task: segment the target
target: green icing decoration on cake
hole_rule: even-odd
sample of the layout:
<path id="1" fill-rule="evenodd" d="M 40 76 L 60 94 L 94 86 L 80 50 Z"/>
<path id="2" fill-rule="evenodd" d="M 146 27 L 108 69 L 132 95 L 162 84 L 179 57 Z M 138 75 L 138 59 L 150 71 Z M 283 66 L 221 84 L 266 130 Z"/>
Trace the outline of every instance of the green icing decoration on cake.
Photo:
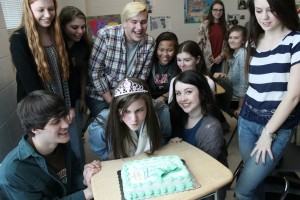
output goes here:
<path id="1" fill-rule="evenodd" d="M 148 159 L 137 160 L 124 164 L 121 172 L 121 176 L 123 184 L 123 190 L 125 199 L 128 200 L 142 199 L 154 197 L 162 195 L 169 194 L 176 192 L 181 192 L 186 190 L 193 189 L 194 185 L 192 178 L 189 173 L 186 167 L 183 163 L 178 156 L 158 156 L 160 157 L 146 158 Z"/>

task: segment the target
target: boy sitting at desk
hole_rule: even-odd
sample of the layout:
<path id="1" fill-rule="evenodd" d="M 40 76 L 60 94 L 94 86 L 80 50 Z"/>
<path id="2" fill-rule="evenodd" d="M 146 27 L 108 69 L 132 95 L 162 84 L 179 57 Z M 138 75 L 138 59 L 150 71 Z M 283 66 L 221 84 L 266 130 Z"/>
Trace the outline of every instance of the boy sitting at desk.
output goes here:
<path id="1" fill-rule="evenodd" d="M 9 153 L 3 161 L 0 167 L 0 194 L 3 199 L 70 199 L 79 200 L 92 199 L 93 195 L 91 185 L 91 179 L 92 175 L 100 171 L 101 166 L 99 160 L 85 165 L 83 173 L 80 170 L 80 166 L 70 147 L 68 130 L 69 124 L 69 110 L 66 106 L 64 101 L 60 96 L 44 91 L 34 91 L 26 97 L 18 104 L 17 111 L 22 127 L 26 133 L 19 142 L 18 146 Z"/>

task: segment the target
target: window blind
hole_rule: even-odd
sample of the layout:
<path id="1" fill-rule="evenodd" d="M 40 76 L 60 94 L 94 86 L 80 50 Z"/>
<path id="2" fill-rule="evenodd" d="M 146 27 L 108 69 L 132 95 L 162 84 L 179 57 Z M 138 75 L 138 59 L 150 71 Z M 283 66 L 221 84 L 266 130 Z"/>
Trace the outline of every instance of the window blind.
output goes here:
<path id="1" fill-rule="evenodd" d="M 6 25 L 7 29 L 14 29 L 16 28 L 20 25 L 22 16 L 22 10 L 21 6 L 22 0 L 0 0 L 0 1 L 2 8 Z"/>

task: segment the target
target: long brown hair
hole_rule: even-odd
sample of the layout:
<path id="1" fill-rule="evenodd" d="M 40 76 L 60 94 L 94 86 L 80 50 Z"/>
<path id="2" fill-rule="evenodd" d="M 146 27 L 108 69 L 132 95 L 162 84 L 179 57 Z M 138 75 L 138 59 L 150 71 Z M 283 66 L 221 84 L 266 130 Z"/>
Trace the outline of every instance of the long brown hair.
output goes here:
<path id="1" fill-rule="evenodd" d="M 30 4 L 34 3 L 37 0 L 23 0 L 23 4 L 22 6 L 23 10 L 22 21 L 20 27 L 25 29 L 29 46 L 34 58 L 35 62 L 37 66 L 37 71 L 39 75 L 44 83 L 50 83 L 53 79 L 48 62 L 46 53 L 42 44 L 41 38 L 36 26 L 36 21 L 31 11 Z M 59 62 L 60 68 L 61 73 L 64 80 L 67 80 L 69 76 L 69 65 L 68 60 L 67 53 L 65 49 L 65 44 L 62 36 L 60 27 L 59 20 L 56 13 L 57 11 L 57 4 L 56 0 L 52 0 L 54 4 L 55 8 L 55 16 L 50 27 L 49 28 L 51 37 L 54 39 L 54 45 L 56 49 Z"/>
<path id="2" fill-rule="evenodd" d="M 62 9 L 60 12 L 59 17 L 61 28 L 62 34 L 66 42 L 68 38 L 67 37 L 64 30 L 66 25 L 70 22 L 77 18 L 83 19 L 85 22 L 85 28 L 87 29 L 86 25 L 86 17 L 84 13 L 78 8 L 73 6 L 67 6 L 63 8 Z M 86 31 L 84 35 L 83 35 L 81 39 L 85 42 L 92 46 L 92 42 L 89 36 L 88 35 L 87 30 Z"/>
<path id="3" fill-rule="evenodd" d="M 214 0 L 210 7 L 208 17 L 208 32 L 210 32 L 210 29 L 211 27 L 214 23 L 214 18 L 212 14 L 213 6 L 217 4 L 221 5 L 223 8 L 223 13 L 219 20 L 219 23 L 221 27 L 223 34 L 224 35 L 226 34 L 227 30 L 227 25 L 225 17 L 225 7 L 223 2 L 219 0 Z"/>
<path id="4" fill-rule="evenodd" d="M 123 158 L 128 157 L 126 150 L 126 141 L 128 141 L 131 145 L 135 145 L 130 134 L 130 130 L 127 126 L 121 119 L 120 110 L 123 114 L 133 102 L 140 99 L 144 100 L 147 108 L 147 112 L 145 120 L 145 125 L 146 123 L 148 137 L 150 138 L 150 154 L 153 154 L 159 147 L 161 143 L 161 133 L 157 116 L 154 108 L 152 103 L 152 99 L 149 92 L 144 93 L 137 93 L 124 95 L 116 97 L 113 97 L 110 107 L 110 113 L 109 115 L 105 133 L 106 137 L 106 146 L 111 148 L 113 155 L 114 159 Z M 147 91 L 149 91 L 146 84 L 143 80 L 136 78 L 126 78 L 133 82 L 143 86 Z M 123 80 L 118 83 L 117 87 L 123 84 L 124 80 Z"/>
<path id="5" fill-rule="evenodd" d="M 200 61 L 199 62 L 196 66 L 196 70 L 198 74 L 205 75 L 209 75 L 209 72 L 208 74 L 207 69 L 203 54 L 203 53 L 200 47 L 196 42 L 191 40 L 188 40 L 183 42 L 179 45 L 178 52 L 177 54 L 182 53 L 184 52 L 189 54 L 195 58 L 196 60 L 199 56 L 200 57 Z"/>
<path id="6" fill-rule="evenodd" d="M 268 3 L 272 12 L 276 17 L 282 24 L 284 26 L 288 29 L 292 31 L 298 31 L 299 29 L 299 20 L 298 15 L 296 9 L 295 1 L 293 0 L 267 0 Z M 254 0 L 249 0 L 248 2 L 248 6 L 250 14 L 249 26 L 249 34 L 247 40 L 247 52 L 246 63 L 245 67 L 247 74 L 249 71 L 249 66 L 251 58 L 252 50 L 253 47 L 258 45 L 260 35 L 265 32 L 264 31 L 259 24 L 256 18 L 255 13 L 255 9 Z"/>
<path id="7" fill-rule="evenodd" d="M 234 25 L 233 27 L 229 29 L 227 35 L 226 34 L 226 39 L 225 43 L 224 52 L 226 59 L 231 59 L 233 58 L 234 50 L 230 48 L 228 41 L 229 37 L 231 33 L 237 31 L 235 32 L 240 32 L 241 34 L 243 43 L 241 47 L 244 47 L 245 44 L 247 39 L 247 32 L 246 28 L 240 25 Z"/>

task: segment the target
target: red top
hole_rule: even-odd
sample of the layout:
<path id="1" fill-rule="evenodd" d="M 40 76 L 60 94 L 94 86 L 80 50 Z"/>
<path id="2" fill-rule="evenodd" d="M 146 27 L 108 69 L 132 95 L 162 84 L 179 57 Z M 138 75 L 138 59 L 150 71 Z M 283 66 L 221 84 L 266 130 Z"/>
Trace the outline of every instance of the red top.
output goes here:
<path id="1" fill-rule="evenodd" d="M 215 23 L 211 26 L 210 30 L 209 37 L 211 45 L 212 50 L 212 54 L 214 58 L 215 58 L 221 54 L 222 50 L 222 48 L 224 37 L 221 27 L 219 23 Z"/>

